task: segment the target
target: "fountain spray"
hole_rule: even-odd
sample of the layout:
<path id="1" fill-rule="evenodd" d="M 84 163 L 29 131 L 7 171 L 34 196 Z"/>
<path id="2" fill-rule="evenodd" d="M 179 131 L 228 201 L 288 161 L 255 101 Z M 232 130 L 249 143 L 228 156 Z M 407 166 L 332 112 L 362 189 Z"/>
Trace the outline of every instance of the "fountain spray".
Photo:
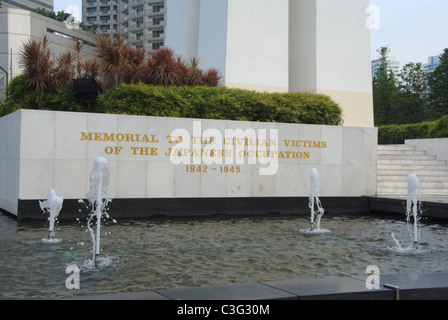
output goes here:
<path id="1" fill-rule="evenodd" d="M 324 210 L 319 199 L 318 194 L 318 171 L 314 167 L 311 171 L 310 178 L 311 186 L 310 190 L 309 203 L 309 207 L 311 210 L 311 219 L 310 230 L 312 231 L 314 230 L 314 226 L 316 223 L 316 229 L 320 231 L 320 225 L 321 219 L 324 213 Z M 316 205 L 317 207 L 317 212 L 314 211 Z M 318 221 L 315 223 L 315 219 Z"/>
<path id="2" fill-rule="evenodd" d="M 421 192 L 421 184 L 415 174 L 408 174 L 408 184 L 407 207 L 406 211 L 407 217 L 407 223 L 410 227 L 411 220 L 411 216 L 413 216 L 414 222 L 413 231 L 414 235 L 413 240 L 415 246 L 419 243 L 418 226 L 418 219 L 419 221 L 418 212 L 418 199 Z"/>
<path id="3" fill-rule="evenodd" d="M 100 258 L 100 237 L 101 219 L 106 206 L 110 200 L 108 191 L 110 178 L 110 172 L 107 160 L 101 157 L 95 159 L 93 168 L 89 178 L 90 190 L 86 195 L 86 197 L 92 206 L 92 211 L 88 220 L 88 228 L 91 234 L 93 245 L 93 251 L 95 267 L 99 266 Z M 90 225 L 92 217 L 96 217 L 96 237 Z"/>
<path id="4" fill-rule="evenodd" d="M 40 206 L 43 211 L 45 212 L 49 211 L 49 218 L 48 216 L 49 224 L 49 232 L 48 236 L 49 240 L 52 240 L 54 236 L 54 225 L 57 218 L 62 208 L 63 202 L 64 199 L 62 197 L 58 197 L 54 189 L 50 189 L 47 199 L 48 200 L 40 201 L 39 202 Z"/>

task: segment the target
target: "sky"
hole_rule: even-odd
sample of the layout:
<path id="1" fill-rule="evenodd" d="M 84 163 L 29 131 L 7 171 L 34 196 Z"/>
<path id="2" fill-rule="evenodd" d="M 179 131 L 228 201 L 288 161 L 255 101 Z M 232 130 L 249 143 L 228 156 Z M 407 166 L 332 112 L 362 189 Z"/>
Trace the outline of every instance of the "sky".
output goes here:
<path id="1" fill-rule="evenodd" d="M 384 45 L 390 47 L 390 56 L 399 59 L 402 67 L 409 62 L 418 62 L 427 63 L 428 57 L 438 55 L 442 53 L 444 48 L 448 48 L 448 0 L 370 0 L 374 15 L 372 13 L 371 48 L 371 52 L 372 60 L 378 58 L 377 50 Z M 82 9 L 81 0 L 54 0 L 54 8 L 56 12 L 63 10 L 71 13 L 80 19 Z M 73 9 L 79 8 L 78 12 L 71 11 Z M 369 15 L 366 14 L 366 21 Z"/>
<path id="2" fill-rule="evenodd" d="M 388 46 L 390 49 L 390 56 L 397 58 L 403 67 L 408 62 L 418 62 L 427 63 L 429 56 L 433 56 L 441 54 L 445 48 L 448 48 L 448 0 L 371 0 L 371 5 L 379 8 L 379 21 L 378 25 L 379 29 L 372 29 L 371 34 L 371 41 L 372 59 L 378 58 L 377 49 L 383 46 Z"/>

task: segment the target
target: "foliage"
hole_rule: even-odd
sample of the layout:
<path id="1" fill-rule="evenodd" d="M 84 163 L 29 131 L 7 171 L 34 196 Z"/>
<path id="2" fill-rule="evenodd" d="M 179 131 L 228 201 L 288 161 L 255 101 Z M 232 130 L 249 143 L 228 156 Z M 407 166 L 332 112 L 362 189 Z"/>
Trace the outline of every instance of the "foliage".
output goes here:
<path id="1" fill-rule="evenodd" d="M 28 39 L 19 53 L 21 54 L 20 65 L 24 69 L 25 85 L 29 88 L 35 90 L 37 98 L 34 102 L 39 106 L 40 106 L 43 96 L 47 91 L 51 89 L 50 71 L 51 65 L 50 56 L 51 58 L 51 52 L 48 45 L 49 45 L 48 37 L 44 36 L 42 40 Z"/>
<path id="2" fill-rule="evenodd" d="M 373 79 L 374 110 L 375 116 L 375 125 L 379 126 L 393 124 L 409 124 L 436 120 L 448 113 L 448 49 L 445 49 L 441 57 L 441 63 L 432 73 L 426 74 L 421 63 L 409 63 L 404 66 L 398 76 L 395 76 L 391 70 L 387 71 L 387 60 L 389 52 L 389 47 L 383 47 L 378 50 L 383 62 Z"/>
<path id="3" fill-rule="evenodd" d="M 415 124 L 397 125 L 380 126 L 378 129 L 378 136 L 379 144 L 403 144 L 406 139 L 416 139 L 439 138 L 448 138 L 448 115 L 447 115 L 435 121 L 424 122 Z"/>
<path id="4" fill-rule="evenodd" d="M 54 61 L 47 36 L 40 40 L 33 39 L 26 42 L 21 53 L 21 64 L 24 70 L 24 75 L 11 82 L 5 104 L 0 107 L 1 116 L 22 107 L 53 110 L 99 112 L 155 116 L 258 121 L 336 125 L 342 124 L 342 109 L 327 96 L 303 93 L 268 94 L 252 91 L 219 87 L 221 76 L 216 69 L 201 70 L 199 58 L 192 58 L 185 62 L 169 48 L 162 48 L 149 54 L 141 49 L 136 49 L 124 44 L 124 35 L 119 33 L 113 37 L 103 34 L 98 34 L 96 50 L 97 59 L 92 61 L 82 61 L 81 54 L 83 43 L 78 40 L 72 46 L 73 51 L 63 53 Z M 83 105 L 76 101 L 72 91 L 72 78 L 89 76 L 99 81 L 106 89 L 98 98 L 96 105 Z"/>
<path id="5" fill-rule="evenodd" d="M 98 61 L 100 82 L 104 84 L 106 88 L 110 88 L 114 89 L 118 87 L 122 84 L 135 84 L 141 82 L 152 85 L 173 86 L 218 86 L 222 77 L 217 70 L 212 68 L 204 71 L 199 66 L 199 59 L 195 58 L 191 58 L 188 63 L 184 62 L 181 57 L 176 55 L 172 49 L 163 47 L 148 54 L 142 49 L 136 49 L 130 46 L 124 44 L 125 36 L 119 33 L 113 37 L 109 35 L 101 34 L 97 35 L 97 45 L 96 54 Z"/>
<path id="6" fill-rule="evenodd" d="M 23 69 L 24 80 L 24 84 L 27 88 L 35 91 L 35 98 L 29 102 L 31 107 L 39 109 L 42 108 L 43 98 L 47 95 L 57 93 L 59 89 L 71 84 L 74 74 L 74 70 L 73 63 L 75 59 L 74 55 L 70 52 L 64 52 L 55 61 L 51 61 L 52 53 L 49 47 L 49 41 L 46 35 L 41 40 L 31 39 L 27 40 L 21 50 L 20 64 Z"/>
<path id="7" fill-rule="evenodd" d="M 64 11 L 60 11 L 56 13 L 55 12 L 51 10 L 47 10 L 44 8 L 29 8 L 30 11 L 37 13 L 56 20 L 62 22 L 66 21 L 69 18 L 70 14 L 71 13 L 65 13 Z"/>
<path id="8" fill-rule="evenodd" d="M 36 92 L 25 85 L 25 75 L 20 75 L 15 77 L 11 80 L 6 88 L 6 98 L 3 104 L 0 104 L 0 117 L 13 112 L 21 108 L 30 108 L 30 101 L 35 101 L 36 97 Z"/>
<path id="9" fill-rule="evenodd" d="M 432 118 L 438 118 L 444 115 L 448 114 L 448 48 L 446 48 L 441 56 L 441 62 L 439 66 L 429 75 L 428 79 L 428 83 L 430 90 L 430 98 L 429 96 Z"/>
<path id="10" fill-rule="evenodd" d="M 125 63 L 124 45 L 125 37 L 120 33 L 113 37 L 107 35 L 103 33 L 97 36 L 97 44 L 95 48 L 96 55 L 100 62 L 100 75 L 102 76 L 103 82 L 108 88 L 117 88 L 123 81 L 123 70 Z"/>
<path id="11" fill-rule="evenodd" d="M 27 87 L 25 83 L 25 75 L 20 75 L 15 77 L 14 77 L 7 87 L 6 91 L 7 97 L 4 103 L 0 105 L 0 117 L 13 112 L 22 108 L 31 109 L 29 108 L 34 108 L 36 99 L 36 91 L 33 90 Z M 42 105 L 41 109 L 67 111 L 84 111 L 82 108 L 77 102 L 73 94 L 71 86 L 65 85 L 56 92 L 46 94 L 42 99 Z"/>
<path id="12" fill-rule="evenodd" d="M 396 118 L 397 112 L 396 104 L 398 93 L 398 88 L 396 79 L 393 71 L 388 69 L 388 63 L 387 59 L 390 51 L 389 47 L 382 47 L 377 51 L 380 54 L 381 64 L 377 72 L 373 78 L 373 91 L 375 124 L 380 125 L 393 124 Z"/>
<path id="13" fill-rule="evenodd" d="M 403 68 L 399 76 L 398 88 L 399 88 L 397 108 L 396 124 L 407 124 L 418 123 L 428 119 L 428 111 L 427 84 L 427 77 L 424 71 L 421 63 L 408 63 Z"/>
<path id="14" fill-rule="evenodd" d="M 140 115 L 231 120 L 295 123 L 338 125 L 342 124 L 342 110 L 336 103 L 327 96 L 304 93 L 271 94 L 239 89 L 232 89 L 221 87 L 181 86 L 183 87 L 169 86 L 153 86 L 140 83 L 131 85 L 123 85 L 115 90 L 108 90 L 101 95 L 98 100 L 99 109 L 108 113 Z"/>
<path id="15" fill-rule="evenodd" d="M 30 8 L 27 10 L 34 12 L 61 22 L 70 23 L 66 21 L 68 20 L 71 15 L 70 13 L 67 13 L 63 11 L 63 10 L 56 13 L 55 12 L 51 10 L 47 10 L 44 8 Z M 81 22 L 80 21 L 79 25 L 83 30 L 87 30 L 87 27 Z M 71 24 L 74 24 L 75 21 L 71 21 Z"/>

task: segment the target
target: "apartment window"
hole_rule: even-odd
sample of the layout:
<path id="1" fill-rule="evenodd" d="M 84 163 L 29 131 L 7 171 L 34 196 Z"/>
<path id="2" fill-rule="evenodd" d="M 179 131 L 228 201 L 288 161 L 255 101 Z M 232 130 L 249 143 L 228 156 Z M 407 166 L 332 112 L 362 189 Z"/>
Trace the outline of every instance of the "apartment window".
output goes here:
<path id="1" fill-rule="evenodd" d="M 162 9 L 164 9 L 164 4 L 159 4 L 161 5 L 154 5 L 153 8 L 153 13 L 156 13 L 161 12 Z"/>
<path id="2" fill-rule="evenodd" d="M 136 22 L 136 27 L 138 28 L 142 27 L 143 23 L 144 23 L 143 20 L 144 19 L 141 19 Z"/>
<path id="3" fill-rule="evenodd" d="M 136 40 L 141 40 L 141 39 L 143 36 L 143 32 L 138 32 L 140 33 L 136 33 Z"/>
<path id="4" fill-rule="evenodd" d="M 164 30 L 163 29 L 159 29 L 157 30 L 153 30 L 152 34 L 153 38 L 157 38 L 161 36 L 164 32 Z"/>
<path id="5" fill-rule="evenodd" d="M 152 45 L 152 50 L 156 50 L 160 48 L 161 47 L 163 47 L 163 42 L 153 42 Z"/>
<path id="6" fill-rule="evenodd" d="M 164 21 L 164 17 L 156 17 L 151 21 L 153 21 L 153 25 L 160 25 L 160 23 Z"/>

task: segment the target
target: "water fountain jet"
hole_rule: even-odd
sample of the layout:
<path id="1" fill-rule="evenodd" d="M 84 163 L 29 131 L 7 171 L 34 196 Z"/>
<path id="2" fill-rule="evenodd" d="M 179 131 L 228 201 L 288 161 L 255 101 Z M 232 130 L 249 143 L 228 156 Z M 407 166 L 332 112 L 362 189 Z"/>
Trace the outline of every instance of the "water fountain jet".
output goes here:
<path id="1" fill-rule="evenodd" d="M 57 218 L 62 208 L 64 198 L 57 196 L 57 195 L 54 189 L 50 189 L 47 199 L 48 200 L 40 201 L 39 200 L 40 208 L 45 212 L 49 212 L 49 216 L 48 219 L 49 223 L 49 227 L 48 240 L 52 240 L 54 236 L 54 225 Z"/>
<path id="2" fill-rule="evenodd" d="M 414 221 L 413 232 L 414 236 L 413 237 L 414 247 L 418 244 L 419 240 L 418 229 L 418 222 L 419 218 L 418 215 L 418 211 L 419 203 L 418 198 L 420 198 L 421 188 L 421 184 L 415 174 L 408 174 L 408 184 L 407 207 L 406 211 L 407 217 L 407 223 L 410 227 L 411 219 L 411 215 Z"/>
<path id="3" fill-rule="evenodd" d="M 311 218 L 310 231 L 320 230 L 321 219 L 325 212 L 322 206 L 318 196 L 318 172 L 316 168 L 311 169 L 310 179 L 311 185 L 310 190 L 309 203 L 309 207 L 311 210 Z M 317 206 L 317 212 L 315 212 L 315 206 Z"/>
<path id="4" fill-rule="evenodd" d="M 408 248 L 403 248 L 400 243 L 396 238 L 394 233 L 390 234 L 392 238 L 396 244 L 396 247 L 399 252 L 413 251 L 417 248 L 419 241 L 418 223 L 419 219 L 419 209 L 420 205 L 419 200 L 421 192 L 421 184 L 418 179 L 416 175 L 412 173 L 408 175 L 407 193 L 406 216 L 406 220 L 408 233 L 412 228 L 412 233 L 411 237 L 412 243 Z M 413 226 L 410 225 L 412 224 L 411 220 L 413 220 Z"/>
<path id="5" fill-rule="evenodd" d="M 90 190 L 86 195 L 87 200 L 91 203 L 92 211 L 88 219 L 88 225 L 87 225 L 91 235 L 93 246 L 93 259 L 96 268 L 100 262 L 100 238 L 101 220 L 107 203 L 111 201 L 109 195 L 108 191 L 110 179 L 110 172 L 107 160 L 102 157 L 95 158 L 94 165 L 89 180 Z M 91 221 L 94 216 L 96 219 L 96 237 L 93 230 L 90 225 Z"/>

